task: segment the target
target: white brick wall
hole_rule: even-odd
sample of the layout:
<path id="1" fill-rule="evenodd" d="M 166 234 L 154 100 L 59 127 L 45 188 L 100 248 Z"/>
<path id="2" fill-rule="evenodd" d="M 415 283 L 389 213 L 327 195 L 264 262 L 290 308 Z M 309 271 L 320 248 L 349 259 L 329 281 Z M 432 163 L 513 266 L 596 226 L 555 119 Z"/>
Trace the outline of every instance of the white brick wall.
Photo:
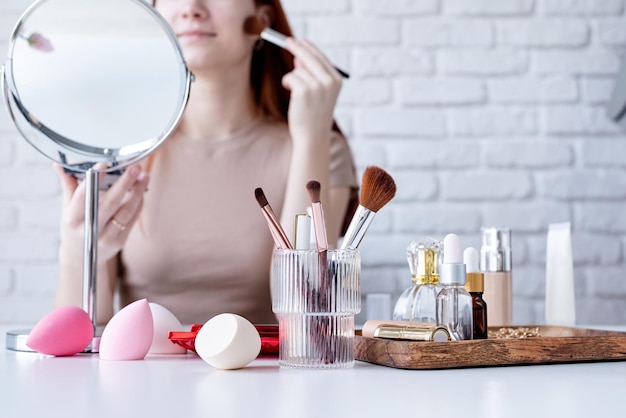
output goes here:
<path id="1" fill-rule="evenodd" d="M 312 39 L 338 64 L 353 75 L 344 85 L 336 114 L 353 147 L 359 170 L 373 163 L 387 168 L 399 184 L 398 197 L 378 214 L 362 245 L 362 292 L 386 292 L 395 298 L 411 282 L 404 254 L 407 243 L 428 234 L 441 238 L 448 232 L 458 232 L 465 245 L 479 246 L 479 226 L 486 224 L 504 224 L 513 228 L 514 274 L 514 315 L 517 323 L 543 323 L 544 307 L 546 233 L 549 223 L 572 221 L 578 322 L 582 324 L 626 324 L 626 137 L 603 112 L 626 45 L 626 0 L 282 0 L 297 34 Z M 10 124 L 5 110 L 0 110 L 0 323 L 34 322 L 52 307 L 52 295 L 58 276 L 56 267 L 59 186 L 48 162 L 27 146 Z M 13 24 L 31 0 L 5 0 L 0 5 L 0 48 L 4 51 Z"/>

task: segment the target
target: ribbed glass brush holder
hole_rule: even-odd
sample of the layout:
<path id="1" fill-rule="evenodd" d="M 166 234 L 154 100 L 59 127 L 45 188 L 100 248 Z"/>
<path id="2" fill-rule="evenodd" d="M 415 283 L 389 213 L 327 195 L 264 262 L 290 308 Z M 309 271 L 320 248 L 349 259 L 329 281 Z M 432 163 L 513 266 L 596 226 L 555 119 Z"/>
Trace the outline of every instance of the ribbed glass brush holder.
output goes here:
<path id="1" fill-rule="evenodd" d="M 353 367 L 354 363 L 354 315 L 360 312 L 361 306 L 360 279 L 361 264 L 358 249 L 320 251 L 312 250 L 274 250 L 271 273 L 272 308 L 279 321 L 279 363 L 281 367 L 328 369 Z"/>

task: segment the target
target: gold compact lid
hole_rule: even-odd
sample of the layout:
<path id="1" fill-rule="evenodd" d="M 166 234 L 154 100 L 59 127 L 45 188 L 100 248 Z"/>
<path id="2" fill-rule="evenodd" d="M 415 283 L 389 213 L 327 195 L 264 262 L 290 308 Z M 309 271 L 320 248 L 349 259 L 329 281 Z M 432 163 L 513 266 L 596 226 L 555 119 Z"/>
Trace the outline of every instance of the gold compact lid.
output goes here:
<path id="1" fill-rule="evenodd" d="M 484 273 L 466 273 L 466 280 L 465 289 L 469 292 L 484 292 Z"/>
<path id="2" fill-rule="evenodd" d="M 426 237 L 421 240 L 411 242 L 407 249 L 407 259 L 412 276 L 413 283 L 418 284 L 435 284 L 439 283 L 439 264 L 441 261 L 441 255 L 442 245 L 439 241 L 431 237 Z"/>

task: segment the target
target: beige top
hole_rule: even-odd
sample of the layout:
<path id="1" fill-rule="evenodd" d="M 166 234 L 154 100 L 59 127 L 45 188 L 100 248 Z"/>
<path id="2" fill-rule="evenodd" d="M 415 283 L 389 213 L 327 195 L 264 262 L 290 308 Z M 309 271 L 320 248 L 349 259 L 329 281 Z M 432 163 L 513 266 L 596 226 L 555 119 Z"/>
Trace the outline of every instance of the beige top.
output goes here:
<path id="1" fill-rule="evenodd" d="M 226 312 L 239 314 L 256 324 L 276 322 L 271 306 L 269 284 L 270 259 L 274 245 L 267 224 L 254 195 L 254 189 L 261 186 L 279 219 L 285 192 L 290 161 L 291 139 L 286 124 L 260 119 L 222 141 L 196 141 L 180 136 L 169 138 L 154 155 L 150 182 L 139 222 L 135 224 L 121 255 L 122 264 L 120 298 L 122 306 L 142 298 L 163 305 L 174 313 L 183 324 L 203 323 L 215 315 Z M 352 158 L 347 142 L 334 132 L 331 142 L 331 187 L 353 186 L 357 184 L 352 167 Z"/>

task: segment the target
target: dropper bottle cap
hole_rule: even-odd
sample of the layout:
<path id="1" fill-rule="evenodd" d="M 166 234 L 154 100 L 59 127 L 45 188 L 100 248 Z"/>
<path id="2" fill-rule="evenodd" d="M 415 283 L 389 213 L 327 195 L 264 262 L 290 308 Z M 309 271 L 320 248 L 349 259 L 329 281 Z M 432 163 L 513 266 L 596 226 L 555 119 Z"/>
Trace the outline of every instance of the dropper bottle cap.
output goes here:
<path id="1" fill-rule="evenodd" d="M 411 242 L 407 249 L 407 259 L 414 284 L 438 284 L 440 279 L 439 274 L 439 265 L 441 261 L 441 242 L 431 237 L 425 237 L 421 240 Z"/>
<path id="2" fill-rule="evenodd" d="M 444 238 L 443 245 L 443 262 L 440 267 L 440 284 L 445 285 L 450 285 L 454 284 L 459 285 L 464 285 L 466 282 L 466 271 L 465 264 L 463 264 L 460 240 L 456 234 L 449 234 Z"/>
<path id="3" fill-rule="evenodd" d="M 474 247 L 469 247 L 464 250 L 463 257 L 464 263 L 466 267 L 466 281 L 465 287 L 468 292 L 477 292 L 481 293 L 484 292 L 484 274 L 479 271 L 479 253 Z"/>

